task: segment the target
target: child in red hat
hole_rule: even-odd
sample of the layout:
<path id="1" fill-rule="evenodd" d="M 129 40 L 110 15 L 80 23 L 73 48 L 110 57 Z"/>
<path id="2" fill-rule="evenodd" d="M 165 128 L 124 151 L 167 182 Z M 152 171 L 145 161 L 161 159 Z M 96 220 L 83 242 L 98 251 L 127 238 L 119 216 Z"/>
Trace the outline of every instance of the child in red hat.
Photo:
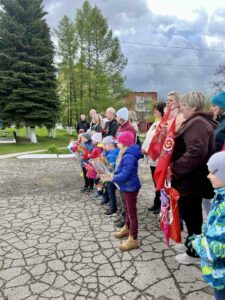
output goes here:
<path id="1" fill-rule="evenodd" d="M 138 248 L 139 246 L 137 239 L 138 231 L 137 206 L 136 206 L 138 193 L 141 187 L 140 181 L 138 175 L 138 160 L 143 157 L 140 146 L 136 144 L 133 144 L 134 138 L 134 134 L 130 131 L 125 131 L 119 135 L 117 139 L 118 143 L 117 145 L 120 150 L 117 160 L 117 166 L 113 176 L 109 179 L 118 185 L 123 195 L 125 205 L 126 215 L 126 221 L 124 227 L 120 231 L 115 233 L 115 237 L 118 238 L 128 237 L 128 240 L 119 246 L 120 250 L 126 251 Z"/>

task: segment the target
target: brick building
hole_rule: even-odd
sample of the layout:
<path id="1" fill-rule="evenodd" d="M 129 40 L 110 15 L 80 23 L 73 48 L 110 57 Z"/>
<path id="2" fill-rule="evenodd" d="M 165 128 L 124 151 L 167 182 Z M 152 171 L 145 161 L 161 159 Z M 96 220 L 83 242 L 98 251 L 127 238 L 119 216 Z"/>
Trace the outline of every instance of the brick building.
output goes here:
<path id="1" fill-rule="evenodd" d="M 139 126 L 141 131 L 146 131 L 149 126 L 150 116 L 154 115 L 153 114 L 153 106 L 157 101 L 157 92 L 131 92 L 127 97 L 123 99 L 123 105 L 127 107 L 130 110 L 136 111 L 136 115 L 139 122 Z"/>

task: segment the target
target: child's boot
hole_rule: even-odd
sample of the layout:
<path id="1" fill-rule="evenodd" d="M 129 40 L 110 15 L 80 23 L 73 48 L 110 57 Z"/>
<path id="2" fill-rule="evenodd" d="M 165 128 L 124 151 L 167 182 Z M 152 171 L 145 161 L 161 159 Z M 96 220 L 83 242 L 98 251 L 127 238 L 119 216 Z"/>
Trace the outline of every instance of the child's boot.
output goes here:
<path id="1" fill-rule="evenodd" d="M 114 234 L 114 237 L 119 238 L 128 237 L 129 235 L 129 227 L 128 229 L 127 225 L 123 225 L 125 226 L 119 231 Z"/>
<path id="2" fill-rule="evenodd" d="M 128 251 L 133 249 L 137 249 L 139 246 L 139 244 L 136 238 L 135 240 L 130 234 L 128 240 L 123 243 L 119 246 L 119 249 L 123 251 Z"/>

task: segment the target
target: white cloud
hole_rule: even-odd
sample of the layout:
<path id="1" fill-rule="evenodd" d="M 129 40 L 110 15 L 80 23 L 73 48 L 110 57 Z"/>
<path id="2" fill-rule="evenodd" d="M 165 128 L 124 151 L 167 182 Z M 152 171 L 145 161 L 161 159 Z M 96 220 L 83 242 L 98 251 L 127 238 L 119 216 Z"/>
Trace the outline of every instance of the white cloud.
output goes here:
<path id="1" fill-rule="evenodd" d="M 156 13 L 162 15 L 170 15 L 178 17 L 178 18 L 191 20 L 195 19 L 196 15 L 196 11 L 201 10 L 202 10 L 206 11 L 209 16 L 219 8 L 223 8 L 225 5 L 225 0 L 213 0 L 209 1 L 205 0 L 154 0 L 146 0 L 149 8 L 153 13 Z"/>
<path id="2" fill-rule="evenodd" d="M 224 24 L 225 20 L 225 10 L 220 8 L 222 4 L 225 8 L 225 0 L 215 0 L 211 1 L 201 0 L 194 1 L 157 0 L 89 0 L 92 5 L 96 4 L 101 10 L 104 16 L 108 18 L 109 26 L 113 29 L 114 35 L 118 36 L 121 41 L 128 41 L 148 43 L 156 45 L 173 46 L 179 46 L 188 48 L 221 49 L 225 46 L 224 42 L 225 28 Z M 178 90 L 183 93 L 189 90 L 208 90 L 214 78 L 214 73 L 217 66 L 225 63 L 225 53 L 221 52 L 199 51 L 166 47 L 159 47 L 136 45 L 121 43 L 122 50 L 129 63 L 124 72 L 127 78 L 126 82 L 129 88 L 138 91 L 149 91 L 154 90 L 164 97 L 169 90 Z M 83 0 L 45 0 L 46 5 L 46 9 L 49 13 L 47 20 L 51 27 L 56 27 L 58 23 L 65 14 L 74 19 L 76 9 L 81 7 Z"/>

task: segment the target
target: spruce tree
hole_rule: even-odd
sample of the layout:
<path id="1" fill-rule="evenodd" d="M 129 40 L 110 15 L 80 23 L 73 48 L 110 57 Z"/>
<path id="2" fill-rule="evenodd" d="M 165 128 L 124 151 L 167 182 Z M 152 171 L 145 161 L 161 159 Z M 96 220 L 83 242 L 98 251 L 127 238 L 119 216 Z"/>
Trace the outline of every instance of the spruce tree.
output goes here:
<path id="1" fill-rule="evenodd" d="M 50 30 L 44 18 L 46 14 L 43 8 L 43 0 L 0 0 L 0 4 L 3 9 L 0 13 L 0 118 L 7 123 L 25 124 L 28 127 L 34 128 L 36 125 L 40 126 L 44 125 L 49 128 L 54 126 L 56 121 L 59 109 L 59 103 L 56 92 L 56 82 L 55 69 L 53 64 L 54 52 L 53 44 L 50 38 Z"/>

